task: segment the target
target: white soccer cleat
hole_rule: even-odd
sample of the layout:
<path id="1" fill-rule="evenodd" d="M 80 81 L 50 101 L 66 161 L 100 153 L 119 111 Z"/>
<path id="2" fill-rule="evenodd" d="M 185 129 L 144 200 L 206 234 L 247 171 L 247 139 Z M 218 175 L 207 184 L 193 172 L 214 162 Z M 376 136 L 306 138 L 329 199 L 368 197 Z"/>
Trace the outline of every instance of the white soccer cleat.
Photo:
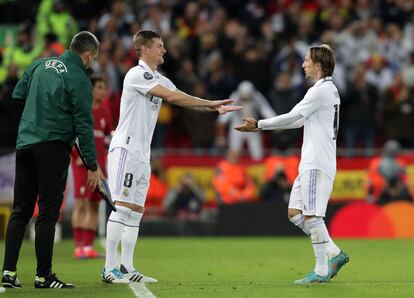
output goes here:
<path id="1" fill-rule="evenodd" d="M 128 272 L 125 267 L 121 264 L 120 268 L 120 272 L 123 274 L 124 278 L 125 278 L 132 282 L 143 283 L 154 283 L 158 282 L 157 279 L 145 276 L 139 272 L 137 271 Z"/>
<path id="2" fill-rule="evenodd" d="M 130 280 L 126 278 L 125 278 L 124 274 L 117 269 L 116 268 L 106 272 L 105 268 L 104 267 L 101 273 L 101 280 L 107 283 L 122 284 L 130 283 Z"/>

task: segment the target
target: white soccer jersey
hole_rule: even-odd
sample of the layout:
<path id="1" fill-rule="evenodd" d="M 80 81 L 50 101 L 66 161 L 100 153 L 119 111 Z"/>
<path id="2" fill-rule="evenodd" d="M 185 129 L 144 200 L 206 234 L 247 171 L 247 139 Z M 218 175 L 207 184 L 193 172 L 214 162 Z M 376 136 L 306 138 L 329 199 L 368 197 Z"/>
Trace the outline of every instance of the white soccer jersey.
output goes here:
<path id="1" fill-rule="evenodd" d="M 172 90 L 176 90 L 176 86 L 167 78 L 162 75 L 157 71 L 153 72 L 146 63 L 140 60 L 138 65 L 130 69 L 127 73 L 124 80 L 121 101 L 119 122 L 111 141 L 109 150 L 116 148 L 124 148 L 136 156 L 139 161 L 146 162 L 150 162 L 150 148 L 151 142 L 158 116 L 162 102 L 161 98 L 155 97 L 148 94 L 151 89 L 158 85 L 161 85 Z"/>
<path id="2" fill-rule="evenodd" d="M 308 90 L 304 97 L 292 110 L 298 112 L 305 118 L 304 125 L 304 132 L 300 166 L 299 167 L 299 174 L 311 169 L 319 169 L 331 178 L 334 179 L 336 172 L 336 139 L 339 126 L 339 121 L 340 99 L 338 91 L 332 81 L 332 77 L 326 77 L 316 82 L 315 85 Z"/>

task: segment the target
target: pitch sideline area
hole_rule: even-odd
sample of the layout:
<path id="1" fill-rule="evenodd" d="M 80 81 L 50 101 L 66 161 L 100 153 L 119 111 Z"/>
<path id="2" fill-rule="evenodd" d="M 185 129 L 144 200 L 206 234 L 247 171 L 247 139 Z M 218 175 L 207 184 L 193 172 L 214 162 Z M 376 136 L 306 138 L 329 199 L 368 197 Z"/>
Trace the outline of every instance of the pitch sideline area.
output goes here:
<path id="1" fill-rule="evenodd" d="M 336 297 L 414 297 L 414 253 L 413 255 L 414 240 L 337 240 L 338 244 L 350 255 L 350 263 L 345 266 L 338 276 L 328 284 L 305 286 L 294 285 L 293 280 L 300 278 L 313 268 L 313 258 L 311 245 L 306 238 L 253 237 L 177 238 L 160 238 L 144 237 L 139 239 L 135 258 L 135 262 L 141 272 L 158 279 L 159 283 L 146 286 L 157 297 Z M 76 290 L 46 290 L 49 297 L 97 297 L 101 298 L 136 297 L 133 292 L 127 285 L 109 285 L 100 281 L 99 274 L 105 260 L 74 260 L 72 256 L 73 244 L 72 240 L 65 240 L 55 245 L 54 258 L 54 270 L 62 280 L 76 284 Z M 34 289 L 33 284 L 35 272 L 34 245 L 26 240 L 23 246 L 19 263 L 18 274 L 24 288 L 20 290 L 9 289 L 3 297 L 45 297 L 45 290 Z M 0 242 L 0 256 L 3 260 L 4 242 Z"/>

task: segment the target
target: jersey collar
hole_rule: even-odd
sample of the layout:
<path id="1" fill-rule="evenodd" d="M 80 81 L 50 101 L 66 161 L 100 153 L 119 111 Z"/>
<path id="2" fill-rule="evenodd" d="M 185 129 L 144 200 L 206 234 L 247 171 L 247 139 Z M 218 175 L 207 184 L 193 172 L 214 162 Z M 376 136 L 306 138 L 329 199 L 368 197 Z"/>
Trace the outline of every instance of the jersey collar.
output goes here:
<path id="1" fill-rule="evenodd" d="M 145 69 L 145 70 L 149 72 L 155 76 L 156 74 L 156 70 L 155 72 L 151 70 L 151 69 L 143 60 L 139 60 L 138 65 L 139 65 Z"/>
<path id="2" fill-rule="evenodd" d="M 314 86 L 317 87 L 321 85 L 323 83 L 327 81 L 332 81 L 332 79 L 333 81 L 332 76 L 329 76 L 322 78 L 316 82 Z"/>
<path id="3" fill-rule="evenodd" d="M 74 52 L 69 50 L 65 50 L 61 57 L 77 65 L 82 68 L 85 72 L 86 70 L 86 69 L 82 61 L 82 60 L 79 55 Z"/>

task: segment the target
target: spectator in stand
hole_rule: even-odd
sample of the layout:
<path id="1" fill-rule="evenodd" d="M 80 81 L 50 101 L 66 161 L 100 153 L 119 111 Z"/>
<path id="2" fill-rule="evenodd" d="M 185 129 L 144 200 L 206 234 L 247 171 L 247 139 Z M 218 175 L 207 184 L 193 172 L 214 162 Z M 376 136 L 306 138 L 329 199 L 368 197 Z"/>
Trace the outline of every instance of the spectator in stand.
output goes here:
<path id="1" fill-rule="evenodd" d="M 243 107 L 243 109 L 234 113 L 231 115 L 222 115 L 218 117 L 217 132 L 217 145 L 224 147 L 225 140 L 224 133 L 226 123 L 231 128 L 235 126 L 239 122 L 241 117 L 245 117 L 249 115 L 268 117 L 268 118 L 276 116 L 276 113 L 275 113 L 265 97 L 260 93 L 250 81 L 244 81 L 239 84 L 237 89 L 229 97 L 236 100 L 237 104 Z M 243 148 L 244 142 L 247 142 L 251 157 L 255 160 L 260 160 L 264 157 L 263 147 L 262 134 L 244 134 L 233 129 L 229 129 L 228 136 L 229 150 L 241 152 Z"/>
<path id="2" fill-rule="evenodd" d="M 245 42 L 245 47 L 240 54 L 236 56 L 236 66 L 234 70 L 238 81 L 249 81 L 261 92 L 265 92 L 268 88 L 269 81 L 268 79 L 269 75 L 268 66 L 268 54 L 266 50 L 262 44 L 253 39 Z"/>
<path id="3" fill-rule="evenodd" d="M 240 163 L 240 155 L 239 151 L 230 149 L 227 154 L 226 160 L 221 161 L 218 165 L 215 172 L 212 183 L 217 195 L 219 203 L 229 205 L 250 202 L 255 200 L 256 187 L 252 179 L 247 174 L 246 167 Z"/>
<path id="4" fill-rule="evenodd" d="M 288 71 L 281 71 L 277 76 L 269 92 L 268 97 L 269 102 L 274 111 L 279 115 L 289 112 L 296 104 L 298 100 L 296 99 L 300 97 L 300 93 L 293 87 L 290 74 Z M 297 130 L 282 130 L 278 131 L 270 131 L 271 143 L 272 147 L 282 150 L 288 147 L 294 146 L 297 141 L 298 141 L 300 134 Z"/>
<path id="5" fill-rule="evenodd" d="M 401 144 L 403 148 L 411 148 L 413 144 L 413 133 L 412 133 L 414 126 L 414 102 L 412 90 L 403 83 L 401 73 L 397 73 L 394 78 L 394 82 L 391 87 L 387 89 L 384 95 L 384 99 L 383 122 L 385 135 L 387 139 L 395 139 Z"/>
<path id="6" fill-rule="evenodd" d="M 162 3 L 155 2 L 149 6 L 145 19 L 142 24 L 142 30 L 150 30 L 159 32 L 163 36 L 168 36 L 170 32 L 171 28 L 171 14 Z"/>
<path id="7" fill-rule="evenodd" d="M 0 82 L 4 82 L 6 78 L 7 72 L 8 67 L 12 64 L 16 65 L 18 68 L 19 79 L 23 74 L 23 73 L 28 66 L 40 55 L 44 47 L 44 40 L 41 38 L 34 40 L 32 34 L 31 28 L 29 24 L 22 24 L 19 28 L 16 45 L 11 43 L 6 46 L 3 50 L 2 54 L 3 58 L 1 67 L 3 71 L 0 72 Z"/>
<path id="8" fill-rule="evenodd" d="M 201 111 L 185 109 L 181 109 L 181 119 L 183 126 L 187 132 L 190 138 L 191 144 L 193 148 L 197 149 L 204 148 L 202 149 L 211 148 L 214 146 L 215 135 L 215 131 L 210 128 L 214 127 L 217 117 L 217 115 L 210 113 L 205 113 Z M 206 90 L 206 86 L 202 80 L 197 80 L 193 86 L 192 93 L 196 96 L 200 97 L 211 96 Z M 195 126 L 198 129 L 194 129 Z"/>
<path id="9" fill-rule="evenodd" d="M 366 81 L 375 86 L 379 90 L 381 94 L 388 88 L 390 87 L 393 81 L 393 71 L 389 66 L 386 60 L 381 56 L 375 53 L 368 61 L 369 70 L 367 72 L 365 77 Z"/>
<path id="10" fill-rule="evenodd" d="M 130 39 L 134 31 L 131 30 L 135 23 L 135 17 L 131 10 L 128 6 L 126 0 L 115 0 L 111 2 L 111 11 L 106 13 L 102 15 L 98 21 L 97 28 L 99 31 L 104 32 L 106 28 L 108 22 L 113 22 L 114 30 L 119 39 L 124 45 L 126 49 L 132 46 Z M 112 24 L 109 26 L 112 27 Z"/>
<path id="11" fill-rule="evenodd" d="M 384 145 L 382 156 L 372 160 L 369 166 L 368 198 L 369 201 L 382 205 L 392 201 L 401 200 L 412 202 L 412 196 L 408 187 L 408 177 L 406 174 L 406 164 L 397 156 L 400 151 L 400 147 L 398 142 L 394 140 L 388 140 Z"/>
<path id="12" fill-rule="evenodd" d="M 411 88 L 414 87 L 414 48 L 413 48 L 408 56 L 408 62 L 405 64 L 403 66 L 401 70 L 402 78 L 405 85 Z"/>
<path id="13" fill-rule="evenodd" d="M 303 77 L 303 71 L 301 67 L 306 50 L 303 49 L 303 44 L 295 39 L 294 37 L 290 37 L 287 41 L 285 45 L 277 54 L 274 58 L 270 66 L 271 67 L 270 72 L 272 82 L 277 77 L 280 72 L 288 72 L 291 77 L 291 86 L 296 89 L 299 93 L 304 94 L 305 87 L 306 83 Z"/>
<path id="14" fill-rule="evenodd" d="M 374 146 L 374 142 L 376 123 L 379 117 L 378 105 L 379 99 L 378 89 L 372 84 L 365 80 L 366 71 L 364 66 L 360 65 L 356 69 L 352 80 L 349 84 L 343 105 L 344 115 L 345 144 L 348 149 L 349 147 L 349 155 L 354 155 L 354 149 L 357 145 L 357 142 L 360 141 L 365 149 L 365 154 L 371 154 L 372 149 Z"/>
<path id="15" fill-rule="evenodd" d="M 48 33 L 45 37 L 45 48 L 40 56 L 45 57 L 50 57 L 59 56 L 64 53 L 65 48 L 63 44 L 58 41 L 56 34 L 52 33 Z"/>
<path id="16" fill-rule="evenodd" d="M 112 62 L 111 53 L 110 49 L 102 49 L 98 58 L 96 62 L 92 65 L 92 69 L 95 73 L 99 73 L 103 75 L 106 80 L 107 78 L 108 89 L 110 94 L 121 94 L 122 82 L 121 75 L 118 70 L 114 63 Z"/>
<path id="17" fill-rule="evenodd" d="M 410 46 L 405 41 L 404 43 L 403 34 L 400 27 L 396 23 L 391 23 L 386 26 L 385 31 L 385 37 L 383 43 L 383 53 L 386 60 L 390 62 L 390 67 L 395 70 L 400 69 L 407 60 L 410 50 Z"/>
<path id="18" fill-rule="evenodd" d="M 166 198 L 163 203 L 164 208 L 167 215 L 170 216 L 185 220 L 195 220 L 199 218 L 203 205 L 204 197 L 204 193 L 197 184 L 195 177 L 191 173 L 187 172 L 188 173 L 183 174 L 181 178 L 177 187 L 170 189 Z"/>
<path id="19" fill-rule="evenodd" d="M 58 41 L 66 47 L 64 48 L 68 47 L 72 37 L 79 30 L 77 22 L 71 14 L 67 7 L 67 1 L 61 0 L 42 0 L 40 4 L 37 16 L 37 31 L 40 35 L 42 37 L 46 36 L 49 33 L 54 33 L 58 37 Z"/>
<path id="20" fill-rule="evenodd" d="M 72 150 L 72 167 L 74 175 L 75 189 L 75 201 L 72 216 L 72 225 L 75 245 L 74 256 L 77 259 L 94 258 L 99 258 L 103 256 L 93 248 L 93 244 L 97 229 L 99 209 L 100 196 L 97 192 L 93 192 L 87 186 L 87 170 L 83 164 L 75 149 Z M 101 104 L 106 92 L 106 83 L 103 77 L 96 76 L 91 78 L 93 87 L 92 92 L 93 103 L 92 107 L 94 119 L 94 131 L 95 143 L 98 155 L 98 162 L 103 174 L 106 176 L 106 165 L 107 147 L 112 127 L 112 121 L 110 111 Z"/>
<path id="21" fill-rule="evenodd" d="M 202 76 L 207 88 L 207 92 L 212 95 L 211 96 L 220 98 L 221 97 L 225 97 L 233 91 L 237 84 L 236 80 L 232 74 L 223 66 L 223 59 L 220 53 L 216 51 L 210 54 L 207 59 L 207 71 L 205 75 L 206 76 Z"/>

